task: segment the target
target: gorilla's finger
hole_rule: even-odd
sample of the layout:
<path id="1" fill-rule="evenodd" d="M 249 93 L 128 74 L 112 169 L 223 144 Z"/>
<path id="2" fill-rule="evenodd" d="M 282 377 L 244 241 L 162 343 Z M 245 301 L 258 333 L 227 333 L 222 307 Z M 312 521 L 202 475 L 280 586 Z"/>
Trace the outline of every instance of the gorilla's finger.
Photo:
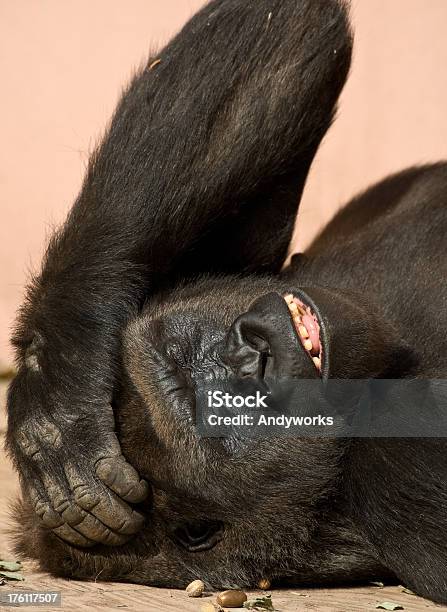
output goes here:
<path id="1" fill-rule="evenodd" d="M 83 521 L 85 517 L 85 511 L 76 504 L 72 497 L 72 494 L 70 490 L 67 486 L 63 486 L 54 480 L 45 479 L 46 490 L 54 509 L 62 518 L 63 522 L 75 527 Z"/>
<path id="2" fill-rule="evenodd" d="M 91 539 L 89 539 L 74 529 L 70 526 L 65 523 L 60 526 L 53 529 L 53 531 L 57 536 L 70 544 L 77 546 L 86 548 L 94 546 L 97 542 Z"/>
<path id="3" fill-rule="evenodd" d="M 107 545 L 120 545 L 128 541 L 130 536 L 115 533 L 102 523 L 99 519 L 88 512 L 84 511 L 84 519 L 74 527 L 75 531 L 94 543 L 101 543 Z"/>
<path id="4" fill-rule="evenodd" d="M 47 483 L 47 491 L 54 504 L 54 508 L 58 516 L 62 517 L 62 521 L 65 526 L 63 529 L 58 527 L 52 530 L 58 535 L 71 543 L 75 543 L 80 546 L 90 546 L 90 543 L 85 544 L 84 539 L 93 543 L 100 543 L 108 545 L 117 545 L 122 544 L 129 539 L 124 535 L 115 533 L 106 525 L 102 523 L 100 519 L 89 512 L 89 508 L 82 507 L 76 503 L 76 489 L 67 491 L 55 482 Z M 79 484 L 75 488 L 88 490 L 87 485 Z M 90 496 L 99 499 L 99 495 L 94 496 L 90 492 Z M 78 537 L 78 534 L 83 537 Z"/>
<path id="5" fill-rule="evenodd" d="M 144 523 L 144 516 L 138 512 L 130 508 L 130 506 L 111 491 L 94 489 L 84 484 L 79 484 L 73 488 L 75 501 L 82 508 L 97 518 L 105 525 L 117 533 L 127 535 L 133 535 L 141 529 Z"/>
<path id="6" fill-rule="evenodd" d="M 99 460 L 96 464 L 96 473 L 100 480 L 105 484 L 124 500 L 134 504 L 143 501 L 147 496 L 149 492 L 149 488 L 148 484 L 145 480 L 140 478 L 137 472 L 125 459 L 122 455 L 118 457 L 107 457 Z"/>
<path id="7" fill-rule="evenodd" d="M 99 531 L 97 527 L 86 523 L 87 529 L 82 529 L 78 531 L 68 524 L 71 521 L 77 522 L 81 525 L 87 520 L 87 513 L 78 508 L 73 510 L 73 505 L 67 500 L 60 502 L 62 495 L 58 487 L 57 496 L 63 510 L 63 516 L 52 507 L 45 494 L 33 487 L 29 487 L 27 492 L 35 510 L 45 527 L 52 530 L 57 536 L 71 544 L 84 547 L 90 547 L 101 541 L 108 543 L 115 534 L 108 534 L 103 536 L 102 541 L 92 536 Z M 52 492 L 55 493 L 55 487 L 53 487 Z"/>
<path id="8" fill-rule="evenodd" d="M 36 488 L 29 486 L 27 489 L 27 494 L 36 513 L 40 518 L 44 526 L 50 529 L 54 529 L 63 525 L 64 524 L 64 520 L 58 512 L 56 512 L 43 492 L 37 490 Z"/>

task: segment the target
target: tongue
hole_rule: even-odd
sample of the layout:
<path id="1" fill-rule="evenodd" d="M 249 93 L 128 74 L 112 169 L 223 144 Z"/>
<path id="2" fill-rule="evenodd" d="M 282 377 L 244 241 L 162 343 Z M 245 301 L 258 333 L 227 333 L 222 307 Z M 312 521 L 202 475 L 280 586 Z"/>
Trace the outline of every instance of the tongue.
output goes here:
<path id="1" fill-rule="evenodd" d="M 307 331 L 310 339 L 312 343 L 312 350 L 310 351 L 313 356 L 317 356 L 320 352 L 320 348 L 319 327 L 313 315 L 306 314 L 303 315 L 301 320 Z"/>

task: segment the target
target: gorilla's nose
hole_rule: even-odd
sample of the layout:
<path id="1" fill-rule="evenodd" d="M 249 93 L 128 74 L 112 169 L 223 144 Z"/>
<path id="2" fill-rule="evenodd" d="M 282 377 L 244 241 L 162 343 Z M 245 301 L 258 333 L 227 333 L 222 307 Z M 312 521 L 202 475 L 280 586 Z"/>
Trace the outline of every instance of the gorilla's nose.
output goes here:
<path id="1" fill-rule="evenodd" d="M 317 375 L 312 361 L 308 359 L 296 332 L 286 301 L 279 293 L 272 292 L 262 296 L 254 301 L 248 310 L 237 318 L 232 325 L 227 335 L 225 344 L 224 359 L 237 377 L 251 377 L 259 379 L 270 378 L 276 379 L 299 378 L 313 378 Z"/>

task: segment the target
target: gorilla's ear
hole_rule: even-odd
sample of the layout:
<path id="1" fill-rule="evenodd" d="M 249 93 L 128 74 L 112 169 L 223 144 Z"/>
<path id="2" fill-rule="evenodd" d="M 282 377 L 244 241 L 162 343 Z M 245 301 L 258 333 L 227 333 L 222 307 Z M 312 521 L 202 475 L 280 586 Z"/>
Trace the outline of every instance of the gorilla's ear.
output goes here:
<path id="1" fill-rule="evenodd" d="M 332 121 L 337 100 L 349 70 L 352 42 L 344 0 L 214 0 L 190 20 L 180 32 L 133 82 L 119 106 L 110 131 L 92 167 L 92 184 L 103 201 L 123 208 L 121 218 L 125 224 L 132 208 L 137 211 L 138 223 L 126 233 L 132 241 L 147 226 L 146 243 L 154 260 L 154 271 L 165 276 L 173 261 L 182 274 L 198 272 L 277 271 L 282 265 L 292 233 L 299 201 L 311 161 L 322 138 Z M 106 182 L 96 181 L 94 173 L 108 177 Z"/>
<path id="2" fill-rule="evenodd" d="M 320 329 L 320 341 L 322 349 L 322 364 L 321 373 L 324 378 L 356 379 L 367 378 L 399 378 L 415 372 L 418 361 L 417 356 L 412 348 L 408 346 L 395 329 L 386 319 L 386 309 L 366 301 L 359 294 L 319 287 L 311 287 L 297 291 L 296 296 L 308 306 L 317 319 Z"/>

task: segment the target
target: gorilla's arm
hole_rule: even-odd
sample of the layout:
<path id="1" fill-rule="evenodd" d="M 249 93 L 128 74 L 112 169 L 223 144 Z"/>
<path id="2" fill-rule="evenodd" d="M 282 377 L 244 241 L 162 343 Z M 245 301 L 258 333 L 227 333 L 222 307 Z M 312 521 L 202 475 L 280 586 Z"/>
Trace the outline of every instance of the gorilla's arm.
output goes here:
<path id="1" fill-rule="evenodd" d="M 124 322 L 141 304 L 147 294 L 176 276 L 203 271 L 277 270 L 282 263 L 293 227 L 298 201 L 311 160 L 332 119 L 335 105 L 349 68 L 351 41 L 344 4 L 333 0 L 217 0 L 198 13 L 150 65 L 135 78 L 121 100 L 106 137 L 91 161 L 81 192 L 63 228 L 51 239 L 40 276 L 32 281 L 14 334 L 18 372 L 8 394 L 8 446 L 26 491 L 45 525 L 70 542 L 84 547 L 95 542 L 119 544 L 140 527 L 143 518 L 126 503 L 140 502 L 148 489 L 121 454 L 111 408 L 119 359 L 120 335 Z"/>

